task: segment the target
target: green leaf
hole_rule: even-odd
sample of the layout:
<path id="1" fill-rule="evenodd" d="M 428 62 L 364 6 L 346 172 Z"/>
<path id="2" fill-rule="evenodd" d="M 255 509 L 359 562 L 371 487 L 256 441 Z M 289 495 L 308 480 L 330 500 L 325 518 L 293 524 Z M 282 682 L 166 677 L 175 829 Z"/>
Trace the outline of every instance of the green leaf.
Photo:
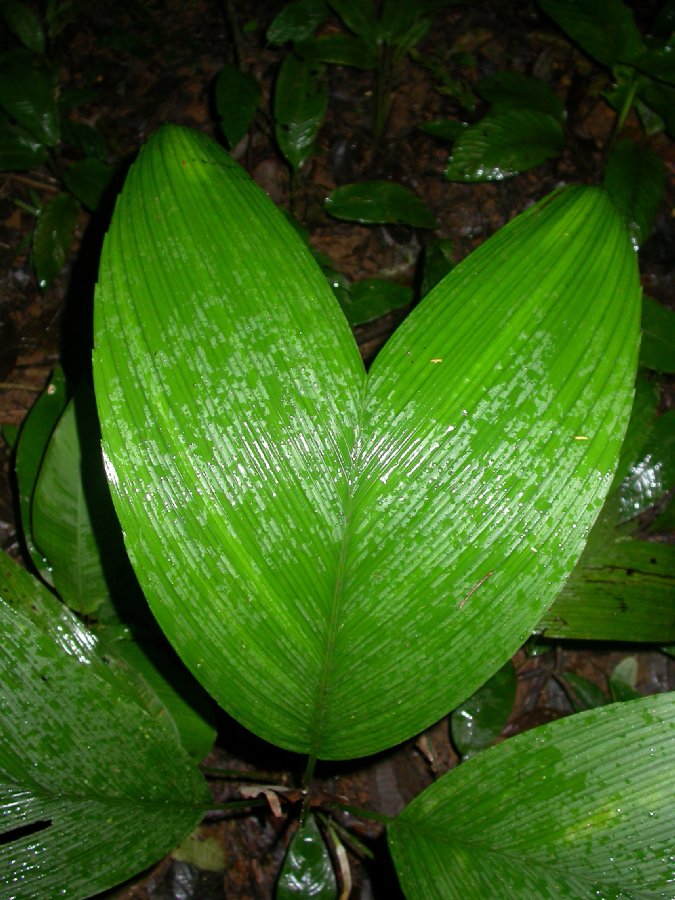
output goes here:
<path id="1" fill-rule="evenodd" d="M 372 321 L 394 310 L 410 304 L 413 299 L 412 289 L 398 283 L 381 279 L 365 279 L 352 283 L 344 294 L 338 295 L 342 309 L 350 325 L 355 326 Z"/>
<path id="2" fill-rule="evenodd" d="M 605 705 L 609 702 L 602 689 L 588 679 L 571 672 L 565 672 L 558 675 L 575 710 L 580 711 L 587 709 L 594 709 Z"/>
<path id="3" fill-rule="evenodd" d="M 0 58 L 0 107 L 17 123 L 39 142 L 48 146 L 55 146 L 59 140 L 59 118 L 51 76 L 44 70 L 36 66 L 30 54 L 15 53 L 4 53 Z"/>
<path id="4" fill-rule="evenodd" d="M 267 30 L 267 40 L 273 45 L 280 45 L 290 42 L 300 42 L 310 40 L 318 27 L 324 20 L 327 14 L 327 9 L 323 0 L 295 0 L 287 3 L 274 19 Z"/>
<path id="5" fill-rule="evenodd" d="M 0 746 L 0 802 L 3 818 L 0 852 L 0 885 L 3 895 L 18 898 L 52 897 L 65 893 L 75 897 L 89 897 L 128 878 L 167 854 L 195 825 L 211 803 L 204 781 L 178 743 L 117 684 L 105 665 L 91 656 L 94 638 L 75 617 L 32 578 L 5 556 L 0 569 L 0 682 L 4 686 L 0 698 L 4 740 Z"/>
<path id="6" fill-rule="evenodd" d="M 589 54 L 609 69 L 617 63 L 629 61 L 645 49 L 630 7 L 621 0 L 538 0 L 539 6 L 575 41 Z"/>
<path id="7" fill-rule="evenodd" d="M 632 58 L 631 63 L 641 72 L 658 81 L 664 82 L 675 87 L 675 70 L 674 37 L 672 33 L 669 39 L 663 46 L 646 49 Z"/>
<path id="8" fill-rule="evenodd" d="M 675 606 L 672 601 L 675 588 L 675 546 L 652 541 L 623 539 L 590 544 L 553 606 L 541 619 L 537 631 L 550 638 L 585 640 L 664 642 L 675 640 Z"/>
<path id="9" fill-rule="evenodd" d="M 427 243 L 424 250 L 422 276 L 420 290 L 421 296 L 425 296 L 442 278 L 449 273 L 454 266 L 452 259 L 453 245 L 451 240 L 440 238 Z"/>
<path id="10" fill-rule="evenodd" d="M 0 15 L 7 26 L 29 50 L 37 54 L 43 54 L 45 49 L 45 36 L 41 23 L 31 8 L 25 4 L 11 0 L 4 0 L 0 6 Z"/>
<path id="11" fill-rule="evenodd" d="M 658 155 L 646 147 L 642 147 L 631 141 L 626 140 L 619 143 L 611 153 L 606 166 L 603 183 L 624 218 L 636 250 L 641 246 L 648 237 L 659 207 L 663 199 L 666 181 L 663 163 Z"/>
<path id="12" fill-rule="evenodd" d="M 23 129 L 15 125 L 4 115 L 0 114 L 0 171 L 28 171 L 33 168 L 40 166 L 47 159 L 47 148 Z"/>
<path id="13" fill-rule="evenodd" d="M 215 106 L 222 130 L 230 147 L 235 147 L 244 136 L 252 124 L 261 99 L 261 86 L 253 74 L 240 71 L 237 67 L 225 64 L 218 75 L 215 84 Z"/>
<path id="14" fill-rule="evenodd" d="M 671 410 L 656 419 L 638 457 L 632 463 L 619 488 L 619 521 L 625 521 L 638 515 L 664 496 L 675 487 L 675 410 Z"/>
<path id="15" fill-rule="evenodd" d="M 379 38 L 379 25 L 375 12 L 375 4 L 369 2 L 365 3 L 360 0 L 328 0 L 330 6 L 348 28 L 356 35 L 362 38 L 376 48 Z"/>
<path id="16" fill-rule="evenodd" d="M 488 897 L 517 897 L 521 900 L 539 900 L 543 897 L 671 897 L 673 876 L 672 837 L 675 827 L 672 786 L 675 775 L 675 695 L 667 694 L 587 711 L 529 731 L 481 753 L 431 785 L 388 826 L 390 848 L 402 888 L 410 900 L 434 898 L 471 900 Z"/>
<path id="17" fill-rule="evenodd" d="M 671 374 L 675 372 L 675 312 L 645 295 L 643 299 L 642 316 L 642 341 L 640 351 L 640 364 L 648 368 Z"/>
<path id="18" fill-rule="evenodd" d="M 503 180 L 542 163 L 548 158 L 560 154 L 564 143 L 564 132 L 559 122 L 549 115 L 533 110 L 505 108 L 497 108 L 494 112 L 490 112 L 478 123 L 463 130 L 456 141 L 445 172 L 445 177 L 452 181 L 474 182 Z"/>
<path id="19" fill-rule="evenodd" d="M 512 108 L 534 110 L 551 116 L 558 121 L 562 121 L 564 116 L 564 108 L 562 102 L 543 80 L 514 72 L 499 72 L 482 79 L 475 85 L 475 90 L 482 98 L 490 103 Z"/>
<path id="20" fill-rule="evenodd" d="M 320 898 L 320 900 L 334 900 L 338 897 L 336 879 L 333 870 L 329 852 L 313 815 L 309 813 L 304 824 L 299 827 L 292 839 L 288 849 L 277 887 L 276 900 L 294 900 L 294 898 Z"/>
<path id="21" fill-rule="evenodd" d="M 209 697 L 184 668 L 169 646 L 159 642 L 146 641 L 142 643 L 128 640 L 120 640 L 115 642 L 112 648 L 117 657 L 123 660 L 147 682 L 175 723 L 181 744 L 195 762 L 201 762 L 212 749 L 217 732 L 213 726 L 214 710 Z"/>
<path id="22" fill-rule="evenodd" d="M 377 62 L 375 48 L 369 43 L 363 39 L 352 35 L 337 32 L 322 35 L 312 42 L 312 56 L 316 59 L 329 64 L 342 65 L 367 70 L 375 68 Z"/>
<path id="23" fill-rule="evenodd" d="M 468 126 L 458 120 L 448 118 L 446 119 L 436 120 L 425 123 L 418 126 L 420 130 L 432 136 L 440 139 L 454 142 Z"/>
<path id="24" fill-rule="evenodd" d="M 298 170 L 314 150 L 317 135 L 324 118 L 327 101 L 327 87 L 324 67 L 315 60 L 302 58 L 294 53 L 289 53 L 282 63 L 275 86 L 274 99 L 275 133 L 277 141 L 283 154 L 293 169 Z"/>
<path id="25" fill-rule="evenodd" d="M 675 88 L 653 82 L 646 83 L 643 79 L 638 85 L 638 96 L 650 110 L 657 114 L 662 120 L 664 129 L 671 138 L 675 138 Z"/>
<path id="26" fill-rule="evenodd" d="M 63 600 L 71 609 L 86 615 L 94 614 L 110 594 L 109 579 L 122 563 L 124 556 L 119 527 L 112 507 L 99 450 L 100 438 L 93 393 L 84 383 L 64 410 L 49 440 L 33 494 L 31 511 L 33 540 L 49 564 L 54 586 Z"/>
<path id="27" fill-rule="evenodd" d="M 48 561 L 35 545 L 32 529 L 31 516 L 31 507 L 33 495 L 40 468 L 49 439 L 68 401 L 64 372 L 58 366 L 52 375 L 48 384 L 31 409 L 21 427 L 15 454 L 15 469 L 18 491 L 19 509 L 24 540 L 34 566 L 43 578 L 51 585 L 52 579 Z"/>
<path id="28" fill-rule="evenodd" d="M 634 252 L 611 201 L 601 189 L 573 188 L 528 210 L 455 268 L 420 304 L 387 344 L 366 376 L 350 330 L 321 272 L 297 233 L 226 152 L 198 133 L 167 126 L 158 132 L 133 166 L 117 207 L 103 253 L 95 311 L 95 382 L 110 482 L 132 562 L 155 615 L 181 656 L 214 697 L 247 727 L 277 744 L 328 759 L 367 754 L 410 737 L 467 698 L 515 652 L 570 574 L 610 484 L 629 413 L 637 353 L 640 293 Z"/>
<path id="29" fill-rule="evenodd" d="M 610 676 L 609 681 L 610 688 L 613 700 L 617 702 L 624 702 L 640 698 L 642 696 L 636 689 L 638 670 L 638 659 L 634 656 L 628 656 L 615 666 Z"/>
<path id="30" fill-rule="evenodd" d="M 452 712 L 450 719 L 450 727 L 453 743 L 460 754 L 465 759 L 475 755 L 495 742 L 500 735 L 511 713 L 516 694 L 516 674 L 513 665 L 510 661 L 500 669 L 474 694 Z"/>
<path id="31" fill-rule="evenodd" d="M 35 227 L 33 237 L 32 258 L 40 288 L 46 289 L 63 268 L 69 256 L 75 227 L 80 207 L 74 197 L 65 193 L 59 193 L 48 202 L 41 212 Z"/>
<path id="32" fill-rule="evenodd" d="M 95 158 L 85 158 L 70 165 L 63 174 L 63 181 L 66 188 L 88 209 L 93 212 L 98 211 L 118 171 L 116 167 L 105 163 Z"/>
<path id="33" fill-rule="evenodd" d="M 86 156 L 102 161 L 107 155 L 107 149 L 102 136 L 98 130 L 84 122 L 65 118 L 62 122 L 62 141 L 79 149 Z M 60 97 L 60 105 L 63 106 L 63 97 Z M 95 96 L 88 101 L 99 99 Z"/>
<path id="34" fill-rule="evenodd" d="M 387 181 L 366 181 L 345 185 L 334 190 L 326 200 L 324 205 L 327 212 L 336 218 L 367 224 L 402 224 L 422 228 L 435 228 L 439 226 L 432 213 L 420 198 L 409 188 L 403 185 Z"/>

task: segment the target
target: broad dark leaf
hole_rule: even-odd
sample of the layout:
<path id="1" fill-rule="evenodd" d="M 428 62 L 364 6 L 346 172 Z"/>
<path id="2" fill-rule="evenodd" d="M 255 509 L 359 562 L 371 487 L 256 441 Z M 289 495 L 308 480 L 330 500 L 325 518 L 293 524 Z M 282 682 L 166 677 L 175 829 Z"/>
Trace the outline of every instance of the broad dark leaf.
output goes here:
<path id="1" fill-rule="evenodd" d="M 575 41 L 594 58 L 609 68 L 620 62 L 629 61 L 645 50 L 630 7 L 621 0 L 538 0 L 539 6 Z"/>
<path id="2" fill-rule="evenodd" d="M 93 212 L 98 211 L 117 173 L 117 168 L 94 158 L 86 158 L 70 165 L 63 174 L 63 181 L 68 190 L 88 209 Z"/>
<path id="3" fill-rule="evenodd" d="M 452 181 L 472 182 L 499 181 L 540 164 L 548 158 L 560 154 L 565 140 L 561 123 L 549 115 L 535 110 L 512 108 L 499 108 L 489 113 L 479 122 L 465 129 L 460 133 L 454 145 L 444 176 Z"/>
<path id="4" fill-rule="evenodd" d="M 487 750 L 447 774 L 424 791 L 388 827 L 389 843 L 402 887 L 410 900 L 437 898 L 445 900 L 483 900 L 487 897 L 516 897 L 520 900 L 594 897 L 671 897 L 675 870 L 672 839 L 675 827 L 672 787 L 675 776 L 675 694 L 666 694 L 590 710 L 529 731 Z"/>
<path id="5" fill-rule="evenodd" d="M 511 713 L 516 694 L 516 674 L 513 665 L 510 661 L 500 669 L 476 692 L 452 712 L 450 719 L 450 728 L 453 742 L 456 748 L 465 759 L 475 755 L 489 746 L 497 740 Z"/>
<path id="6" fill-rule="evenodd" d="M 275 135 L 283 154 L 294 170 L 299 169 L 313 151 L 317 135 L 324 118 L 327 101 L 327 87 L 324 68 L 322 64 L 311 58 L 307 59 L 290 52 L 283 61 L 276 81 L 274 97 Z"/>
<path id="7" fill-rule="evenodd" d="M 25 3 L 17 2 L 17 0 L 4 0 L 0 6 L 0 15 L 6 24 L 28 49 L 37 54 L 42 54 L 45 49 L 45 35 L 40 21 L 31 7 Z"/>
<path id="8" fill-rule="evenodd" d="M 328 849 L 313 815 L 309 814 L 304 822 L 294 834 L 288 849 L 277 887 L 276 900 L 305 900 L 305 898 L 318 898 L 318 900 L 337 900 L 337 884 Z"/>
<path id="9" fill-rule="evenodd" d="M 48 146 L 55 146 L 59 140 L 59 117 L 51 75 L 45 70 L 35 65 L 30 53 L 5 53 L 0 58 L 0 107 L 35 139 Z"/>
<path id="10" fill-rule="evenodd" d="M 165 855 L 197 824 L 211 802 L 203 780 L 176 739 L 132 698 L 124 681 L 118 684 L 106 665 L 93 655 L 94 637 L 45 588 L 5 557 L 0 566 L 0 672 L 3 739 L 0 743 L 0 805 L 3 817 L 0 851 L 0 885 L 4 896 L 28 899 L 63 895 L 84 899 L 120 883 Z"/>
<path id="11" fill-rule="evenodd" d="M 27 171 L 40 165 L 47 159 L 47 149 L 42 142 L 38 141 L 23 129 L 13 123 L 4 115 L 0 114 L 0 171 Z"/>
<path id="12" fill-rule="evenodd" d="M 48 202 L 41 212 L 35 227 L 33 236 L 32 257 L 37 279 L 41 288 L 47 288 L 63 268 L 69 256 L 75 227 L 80 207 L 74 197 L 65 193 L 59 193 Z"/>
<path id="13" fill-rule="evenodd" d="M 667 373 L 675 373 L 675 311 L 666 307 L 645 295 L 643 299 L 642 316 L 642 339 L 640 351 L 640 364 L 648 368 Z"/>
<path id="14" fill-rule="evenodd" d="M 663 163 L 660 157 L 647 147 L 642 147 L 634 142 L 626 140 L 619 143 L 610 154 L 606 167 L 603 183 L 623 216 L 636 249 L 640 247 L 648 237 L 660 204 L 663 200 L 666 181 Z"/>
<path id="15" fill-rule="evenodd" d="M 230 147 L 235 147 L 244 136 L 250 127 L 260 102 L 261 94 L 260 84 L 253 74 L 241 71 L 235 66 L 225 65 L 218 74 L 215 84 L 215 104 L 221 127 Z"/>
<path id="16" fill-rule="evenodd" d="M 438 224 L 433 214 L 420 198 L 409 188 L 403 185 L 387 181 L 378 180 L 359 182 L 342 186 L 334 190 L 325 202 L 325 208 L 328 213 L 336 218 L 367 224 L 402 224 L 422 228 L 436 228 Z"/>
<path id="17" fill-rule="evenodd" d="M 543 80 L 513 72 L 500 72 L 482 79 L 475 86 L 476 92 L 485 100 L 493 104 L 499 104 L 504 107 L 534 110 L 547 114 L 559 121 L 563 120 L 564 108 L 560 99 Z"/>
<path id="18" fill-rule="evenodd" d="M 366 323 L 411 303 L 413 298 L 413 293 L 412 289 L 398 283 L 381 279 L 365 279 L 352 283 L 344 294 L 338 296 L 342 308 L 349 323 L 354 326 Z"/>
<path id="19" fill-rule="evenodd" d="M 300 42 L 310 40 L 317 28 L 326 17 L 328 10 L 323 0 L 293 0 L 287 3 L 272 21 L 267 31 L 267 40 L 274 45 L 281 45 L 288 42 Z"/>

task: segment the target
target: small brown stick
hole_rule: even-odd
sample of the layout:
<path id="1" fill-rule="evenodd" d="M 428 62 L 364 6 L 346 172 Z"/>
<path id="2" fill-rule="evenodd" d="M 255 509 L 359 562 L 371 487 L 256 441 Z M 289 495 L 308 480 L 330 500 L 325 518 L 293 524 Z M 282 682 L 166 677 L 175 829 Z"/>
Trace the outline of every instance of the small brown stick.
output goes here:
<path id="1" fill-rule="evenodd" d="M 459 603 L 457 608 L 461 609 L 468 600 L 478 589 L 482 584 L 494 574 L 494 572 L 490 571 L 483 576 L 470 590 L 460 603 Z"/>

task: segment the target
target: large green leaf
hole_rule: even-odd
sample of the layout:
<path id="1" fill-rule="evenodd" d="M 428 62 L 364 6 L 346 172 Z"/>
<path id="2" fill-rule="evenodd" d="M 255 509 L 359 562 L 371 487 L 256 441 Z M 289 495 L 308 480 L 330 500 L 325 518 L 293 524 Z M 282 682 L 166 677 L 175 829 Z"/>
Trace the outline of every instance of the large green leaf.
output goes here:
<path id="1" fill-rule="evenodd" d="M 50 438 L 33 493 L 31 512 L 32 536 L 39 550 L 48 562 L 54 586 L 65 603 L 75 611 L 85 614 L 94 614 L 109 595 L 112 575 L 123 564 L 124 554 L 119 527 L 114 515 L 98 449 L 99 431 L 93 395 L 89 386 L 83 383 L 65 409 Z"/>
<path id="2" fill-rule="evenodd" d="M 66 896 L 85 899 L 124 880 L 169 852 L 195 825 L 209 806 L 209 795 L 201 776 L 190 762 L 176 737 L 138 703 L 125 680 L 118 681 L 104 661 L 96 657 L 93 635 L 39 583 L 4 556 L 0 568 L 0 708 L 3 726 L 0 747 L 0 805 L 3 831 L 0 846 L 0 888 L 4 897 L 23 898 Z"/>
<path id="3" fill-rule="evenodd" d="M 533 109 L 524 109 L 508 107 L 496 107 L 479 122 L 461 131 L 454 145 L 444 176 L 452 181 L 470 182 L 499 181 L 538 165 L 561 152 L 564 142 L 564 132 L 559 121 L 546 113 Z"/>
<path id="4" fill-rule="evenodd" d="M 474 900 L 495 897 L 541 900 L 545 898 L 672 898 L 675 867 L 673 858 L 675 753 L 675 694 L 667 694 L 591 710 L 535 729 L 483 752 L 430 786 L 405 809 L 389 827 L 389 842 L 401 884 L 408 898 Z"/>
<path id="5" fill-rule="evenodd" d="M 640 296 L 634 252 L 612 203 L 601 189 L 571 189 L 534 207 L 497 234 L 433 289 L 381 352 L 366 379 L 356 344 L 323 275 L 294 229 L 227 153 L 199 134 L 166 126 L 153 139 L 129 174 L 104 247 L 95 312 L 95 381 L 109 478 L 133 564 L 155 614 L 184 660 L 218 701 L 250 729 L 283 746 L 329 758 L 363 755 L 411 736 L 467 697 L 513 654 L 571 572 L 609 485 L 628 415 L 636 361 Z"/>

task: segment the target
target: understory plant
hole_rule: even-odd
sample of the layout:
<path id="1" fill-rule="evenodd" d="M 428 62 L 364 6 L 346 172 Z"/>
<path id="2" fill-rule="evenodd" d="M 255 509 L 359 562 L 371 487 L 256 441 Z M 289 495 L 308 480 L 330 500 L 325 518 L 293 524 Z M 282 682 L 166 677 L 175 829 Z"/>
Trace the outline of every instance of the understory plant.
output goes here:
<path id="1" fill-rule="evenodd" d="M 363 757 L 409 739 L 462 703 L 502 667 L 537 626 L 574 570 L 613 482 L 632 405 L 638 354 L 641 297 L 635 255 L 622 219 L 604 189 L 572 187 L 544 199 L 498 232 L 436 285 L 392 337 L 366 373 L 344 314 L 301 236 L 228 154 L 201 134 L 166 125 L 150 141 L 129 173 L 104 246 L 96 298 L 94 378 L 107 478 L 135 574 L 161 629 L 197 680 L 226 711 L 259 737 L 307 757 L 298 799 L 299 821 L 279 882 L 279 896 L 337 896 L 338 889 L 322 827 L 336 845 L 335 801 L 322 809 L 312 787 L 316 762 Z M 88 896 L 129 877 L 172 849 L 214 805 L 166 710 L 115 655 L 115 648 L 24 571 L 3 561 L 0 591 L 3 741 L 0 751 L 5 832 L 0 850 L 0 885 L 12 897 Z M 672 896 L 675 873 L 672 856 L 675 701 L 667 694 L 606 705 L 551 723 L 484 750 L 434 782 L 395 818 L 363 810 L 386 823 L 389 847 L 407 897 Z M 264 787 L 284 804 L 285 790 Z M 82 823 L 101 819 L 100 834 Z"/>

